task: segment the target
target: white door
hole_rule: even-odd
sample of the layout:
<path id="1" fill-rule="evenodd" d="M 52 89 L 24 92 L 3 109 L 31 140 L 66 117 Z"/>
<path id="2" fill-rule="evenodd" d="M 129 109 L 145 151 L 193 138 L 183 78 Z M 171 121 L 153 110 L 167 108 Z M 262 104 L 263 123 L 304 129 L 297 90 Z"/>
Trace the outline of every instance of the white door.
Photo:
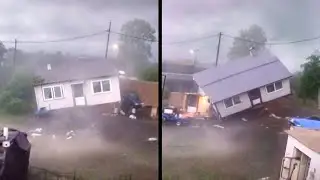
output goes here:
<path id="1" fill-rule="evenodd" d="M 83 84 L 73 84 L 72 87 L 74 99 L 74 102 L 75 106 L 81 106 L 86 105 L 86 102 L 83 91 Z"/>

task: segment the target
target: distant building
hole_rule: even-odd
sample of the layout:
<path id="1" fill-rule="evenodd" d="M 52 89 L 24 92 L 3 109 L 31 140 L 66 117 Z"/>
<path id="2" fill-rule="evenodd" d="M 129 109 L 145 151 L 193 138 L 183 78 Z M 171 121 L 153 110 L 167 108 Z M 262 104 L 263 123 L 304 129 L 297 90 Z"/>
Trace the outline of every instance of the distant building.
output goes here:
<path id="1" fill-rule="evenodd" d="M 166 77 L 165 87 L 171 92 L 195 93 L 199 91 L 198 85 L 196 83 L 193 79 L 193 74 L 200 71 L 204 70 L 205 68 L 200 67 L 188 64 L 179 64 L 166 62 L 162 62 L 162 75 L 165 75 Z"/>

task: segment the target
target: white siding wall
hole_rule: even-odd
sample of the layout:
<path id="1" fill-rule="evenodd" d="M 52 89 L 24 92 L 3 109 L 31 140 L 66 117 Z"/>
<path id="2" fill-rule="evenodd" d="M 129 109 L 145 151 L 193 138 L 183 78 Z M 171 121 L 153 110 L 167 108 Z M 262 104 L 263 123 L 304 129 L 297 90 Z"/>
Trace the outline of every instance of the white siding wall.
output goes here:
<path id="1" fill-rule="evenodd" d="M 276 99 L 280 97 L 285 96 L 291 93 L 290 87 L 290 83 L 289 79 L 286 79 L 282 81 L 282 84 L 283 88 L 279 90 L 269 93 L 267 91 L 265 86 L 260 88 L 261 95 L 262 99 L 262 102 L 266 102 Z"/>
<path id="2" fill-rule="evenodd" d="M 35 94 L 38 108 L 45 107 L 52 110 L 55 109 L 65 108 L 74 106 L 74 102 L 72 90 L 71 86 L 72 82 L 65 82 L 67 83 L 54 84 L 39 86 L 34 87 Z M 119 85 L 119 80 L 117 76 L 109 78 L 111 82 L 111 92 L 96 94 L 93 93 L 92 82 L 94 80 L 90 80 L 84 81 L 83 87 L 84 89 L 84 97 L 85 95 L 87 105 L 95 105 L 107 103 L 117 102 L 121 100 L 120 90 Z M 60 99 L 52 100 L 44 100 L 42 89 L 44 87 L 52 86 L 53 85 L 62 85 L 64 98 Z M 101 78 L 101 79 L 102 80 L 107 78 Z M 96 80 L 100 80 L 100 79 L 93 79 Z"/>
<path id="3" fill-rule="evenodd" d="M 293 157 L 294 155 L 294 148 L 295 148 L 299 149 L 302 153 L 306 154 L 311 159 L 308 176 L 310 176 L 310 173 L 315 171 L 315 180 L 319 180 L 320 178 L 320 154 L 317 153 L 313 151 L 292 137 L 290 136 L 288 136 L 287 144 L 285 153 L 285 157 Z"/>
<path id="4" fill-rule="evenodd" d="M 86 96 L 87 105 L 95 105 L 107 103 L 117 102 L 121 100 L 119 80 L 120 79 L 116 76 L 114 77 L 109 78 L 111 82 L 111 92 L 102 93 L 98 94 L 94 94 L 93 91 L 92 85 L 92 81 L 96 80 L 100 80 L 100 79 L 89 80 L 85 82 L 84 87 L 84 93 Z M 107 78 L 102 78 L 101 80 L 106 79 Z"/>
<path id="5" fill-rule="evenodd" d="M 251 102 L 247 93 L 243 93 L 239 95 L 240 97 L 241 103 L 231 107 L 227 108 L 225 106 L 224 102 L 222 101 L 216 103 L 217 108 L 221 116 L 221 117 L 225 117 L 232 114 L 242 111 L 251 107 Z"/>
<path id="6" fill-rule="evenodd" d="M 72 96 L 72 91 L 71 86 L 69 82 L 65 83 L 60 83 L 47 85 L 39 86 L 34 87 L 35 94 L 38 108 L 45 107 L 50 110 L 63 108 L 72 107 L 74 104 Z M 45 87 L 49 87 L 54 85 L 62 85 L 63 97 L 64 98 L 53 100 L 44 100 L 43 92 L 42 88 Z"/>

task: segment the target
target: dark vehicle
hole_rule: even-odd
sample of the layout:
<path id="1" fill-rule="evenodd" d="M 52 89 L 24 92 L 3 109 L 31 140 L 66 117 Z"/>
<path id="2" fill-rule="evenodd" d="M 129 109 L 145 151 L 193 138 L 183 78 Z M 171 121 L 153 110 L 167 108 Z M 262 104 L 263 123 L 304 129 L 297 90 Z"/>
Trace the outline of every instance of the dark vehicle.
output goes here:
<path id="1" fill-rule="evenodd" d="M 122 97 L 122 99 L 121 103 L 120 108 L 124 114 L 129 116 L 131 114 L 136 114 L 136 111 L 142 108 L 143 106 L 143 104 L 139 97 L 136 93 L 130 92 Z"/>
<path id="2" fill-rule="evenodd" d="M 168 125 L 185 126 L 190 124 L 190 123 L 189 119 L 185 118 L 181 118 L 179 113 L 177 109 L 178 108 L 167 107 L 169 108 L 165 108 L 162 113 L 162 117 L 163 125 Z"/>
<path id="3" fill-rule="evenodd" d="M 9 128 L 6 133 L 4 129 L 0 134 L 0 141 L 2 145 L 0 153 L 0 179 L 9 180 L 27 180 L 28 176 L 29 159 L 30 155 L 31 145 L 27 138 L 27 134 L 14 129 Z"/>

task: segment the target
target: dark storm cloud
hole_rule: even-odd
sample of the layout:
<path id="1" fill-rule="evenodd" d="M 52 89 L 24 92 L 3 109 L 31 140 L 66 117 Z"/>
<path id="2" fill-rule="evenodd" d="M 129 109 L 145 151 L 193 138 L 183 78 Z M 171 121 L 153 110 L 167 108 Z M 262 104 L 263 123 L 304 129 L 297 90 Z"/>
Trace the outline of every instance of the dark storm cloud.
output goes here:
<path id="1" fill-rule="evenodd" d="M 320 35 L 320 21 L 317 20 L 320 14 L 317 7 L 320 7 L 320 1 L 314 0 L 301 1 L 299 0 L 260 0 L 262 1 L 252 0 L 239 1 L 237 0 L 206 0 L 188 1 L 178 0 L 172 1 L 168 0 L 164 0 L 163 5 L 163 42 L 179 41 L 214 34 L 221 31 L 228 34 L 237 35 L 240 29 L 248 28 L 252 24 L 257 24 L 263 27 L 267 34 L 269 41 L 289 41 L 312 37 Z M 213 38 L 205 41 L 177 46 L 166 46 L 163 50 L 165 59 L 183 59 L 192 58 L 188 51 L 191 48 L 203 47 L 199 52 L 199 60 L 206 61 L 212 61 L 215 57 L 217 43 L 217 39 Z M 311 42 L 294 45 L 282 46 L 274 46 L 270 48 L 275 54 L 279 56 L 290 69 L 296 69 L 303 62 L 305 57 L 311 53 L 316 48 L 320 48 L 320 40 Z M 221 57 L 222 61 L 226 59 L 226 55 L 233 39 L 224 38 L 222 42 Z"/>
<path id="2" fill-rule="evenodd" d="M 3 40 L 11 40 L 15 38 L 22 40 L 41 40 L 58 39 L 67 37 L 93 33 L 99 31 L 104 30 L 108 28 L 109 21 L 112 21 L 112 31 L 120 31 L 121 26 L 126 22 L 138 18 L 144 19 L 151 23 L 153 27 L 158 28 L 158 0 L 96 0 L 71 0 L 67 1 L 63 0 L 24 0 L 16 1 L 4 0 L 0 2 L 0 38 Z M 100 36 L 77 43 L 69 44 L 72 50 L 82 49 L 81 44 L 86 43 L 92 45 L 90 51 L 95 51 L 91 49 L 104 49 L 106 36 Z M 111 43 L 117 43 L 118 35 L 111 35 Z M 59 45 L 53 45 L 50 44 L 41 46 L 46 49 L 53 47 L 59 47 Z M 38 49 L 41 47 L 30 46 L 24 48 Z M 64 46 L 59 49 L 69 51 L 69 49 Z"/>

